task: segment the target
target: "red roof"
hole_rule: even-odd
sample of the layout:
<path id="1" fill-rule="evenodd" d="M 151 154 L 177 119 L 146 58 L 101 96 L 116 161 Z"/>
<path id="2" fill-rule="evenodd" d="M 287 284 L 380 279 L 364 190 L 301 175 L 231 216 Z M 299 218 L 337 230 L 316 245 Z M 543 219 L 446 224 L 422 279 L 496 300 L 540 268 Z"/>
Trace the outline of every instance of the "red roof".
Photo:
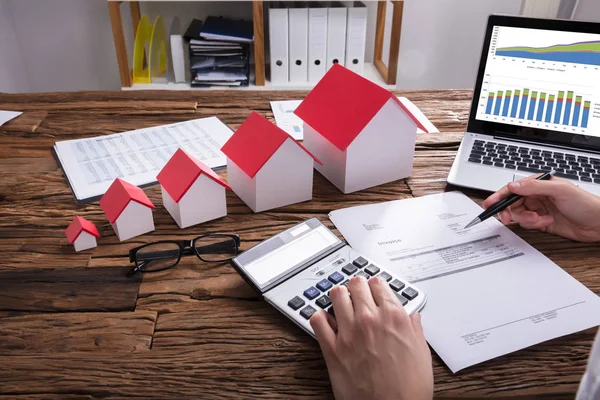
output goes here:
<path id="1" fill-rule="evenodd" d="M 98 238 L 100 237 L 96 227 L 93 223 L 80 216 L 76 216 L 66 230 L 66 236 L 70 244 L 73 244 L 82 232 L 86 232 Z"/>
<path id="2" fill-rule="evenodd" d="M 159 182 L 175 202 L 179 202 L 200 175 L 204 174 L 219 184 L 229 189 L 231 189 L 212 169 L 188 154 L 183 149 L 178 149 L 156 177 Z"/>
<path id="3" fill-rule="evenodd" d="M 290 139 L 317 162 L 323 164 L 303 146 L 287 133 L 257 113 L 253 111 L 244 122 L 220 150 L 252 179 L 256 174 L 287 139 Z"/>
<path id="4" fill-rule="evenodd" d="M 109 220 L 111 224 L 115 222 L 129 203 L 132 200 L 151 208 L 154 209 L 155 207 L 142 189 L 127 182 L 117 177 L 99 201 L 101 207 Z"/>
<path id="5" fill-rule="evenodd" d="M 428 131 L 418 120 L 397 98 L 393 93 L 336 63 L 316 85 L 296 109 L 294 113 L 338 148 L 343 151 L 348 147 L 388 100 L 392 99 L 408 114 L 419 128 L 426 132 Z"/>

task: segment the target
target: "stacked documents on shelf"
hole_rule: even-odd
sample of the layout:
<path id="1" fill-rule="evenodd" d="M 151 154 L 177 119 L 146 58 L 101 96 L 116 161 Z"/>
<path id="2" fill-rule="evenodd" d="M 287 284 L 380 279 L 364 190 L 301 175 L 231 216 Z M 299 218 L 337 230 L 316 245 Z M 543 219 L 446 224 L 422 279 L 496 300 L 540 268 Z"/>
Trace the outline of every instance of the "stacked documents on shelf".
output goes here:
<path id="1" fill-rule="evenodd" d="M 194 20 L 185 36 L 189 39 L 189 47 L 190 67 L 192 79 L 191 86 L 211 86 L 215 85 L 228 86 L 235 86 L 248 85 L 249 79 L 249 47 L 247 35 L 248 22 L 228 20 L 223 18 L 209 17 L 204 25 Z M 234 28 L 238 24 L 242 27 Z M 249 27 L 252 28 L 252 22 Z"/>
<path id="2" fill-rule="evenodd" d="M 216 117 L 210 117 L 109 135 L 90 138 L 57 142 L 54 147 L 54 151 L 66 176 L 78 203 L 86 203 L 99 199 L 116 178 L 121 178 L 134 185 L 144 185 L 155 183 L 157 174 L 179 147 L 212 168 L 225 167 L 226 159 L 220 149 L 231 136 L 233 132 Z"/>
<path id="3" fill-rule="evenodd" d="M 367 7 L 361 2 L 280 2 L 270 2 L 269 15 L 270 77 L 273 84 L 295 84 L 318 81 L 333 64 L 341 64 L 359 74 L 363 74 L 367 21 Z"/>

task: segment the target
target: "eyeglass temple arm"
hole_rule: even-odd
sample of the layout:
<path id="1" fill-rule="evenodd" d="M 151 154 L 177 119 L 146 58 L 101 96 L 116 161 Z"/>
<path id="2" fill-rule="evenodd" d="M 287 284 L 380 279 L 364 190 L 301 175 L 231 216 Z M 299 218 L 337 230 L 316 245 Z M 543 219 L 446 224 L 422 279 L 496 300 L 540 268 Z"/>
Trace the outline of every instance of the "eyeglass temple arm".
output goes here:
<path id="1" fill-rule="evenodd" d="M 231 251 L 232 246 L 231 245 L 231 241 L 229 240 L 225 240 L 225 241 L 208 245 L 202 246 L 197 246 L 196 248 L 198 252 L 198 253 L 207 252 L 226 252 Z M 236 237 L 236 247 L 239 246 L 239 237 Z"/>
<path id="2" fill-rule="evenodd" d="M 126 277 L 130 278 L 131 277 L 135 274 L 143 269 L 143 268 L 147 263 L 147 261 L 144 261 L 137 265 L 126 274 Z"/>

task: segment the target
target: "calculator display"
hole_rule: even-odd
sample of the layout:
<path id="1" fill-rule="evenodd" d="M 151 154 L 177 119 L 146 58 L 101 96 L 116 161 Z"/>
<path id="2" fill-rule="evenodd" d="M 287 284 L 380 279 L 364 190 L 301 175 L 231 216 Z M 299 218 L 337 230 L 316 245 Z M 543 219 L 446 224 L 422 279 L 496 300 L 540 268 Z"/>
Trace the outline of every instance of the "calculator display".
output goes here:
<path id="1" fill-rule="evenodd" d="M 234 261 L 245 273 L 259 289 L 263 290 L 280 279 L 292 273 L 320 255 L 325 253 L 341 243 L 338 237 L 316 219 L 311 219 L 279 234 L 265 241 L 241 254 Z"/>

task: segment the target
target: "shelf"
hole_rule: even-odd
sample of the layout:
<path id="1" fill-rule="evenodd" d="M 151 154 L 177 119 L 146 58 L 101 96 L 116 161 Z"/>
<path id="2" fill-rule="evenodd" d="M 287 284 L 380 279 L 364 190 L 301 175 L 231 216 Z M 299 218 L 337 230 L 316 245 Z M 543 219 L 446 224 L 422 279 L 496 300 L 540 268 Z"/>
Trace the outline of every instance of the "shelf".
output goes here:
<path id="1" fill-rule="evenodd" d="M 248 86 L 226 87 L 222 86 L 204 87 L 191 87 L 189 83 L 162 83 L 140 84 L 134 84 L 129 87 L 122 87 L 122 90 L 310 90 L 316 83 L 293 84 L 272 85 L 268 79 L 264 86 L 257 86 L 252 83 Z M 385 83 L 382 77 L 376 68 L 373 63 L 365 63 L 363 76 L 375 83 L 387 89 L 395 89 L 395 85 L 389 85 Z M 254 77 L 251 74 L 251 81 L 254 81 Z"/>

